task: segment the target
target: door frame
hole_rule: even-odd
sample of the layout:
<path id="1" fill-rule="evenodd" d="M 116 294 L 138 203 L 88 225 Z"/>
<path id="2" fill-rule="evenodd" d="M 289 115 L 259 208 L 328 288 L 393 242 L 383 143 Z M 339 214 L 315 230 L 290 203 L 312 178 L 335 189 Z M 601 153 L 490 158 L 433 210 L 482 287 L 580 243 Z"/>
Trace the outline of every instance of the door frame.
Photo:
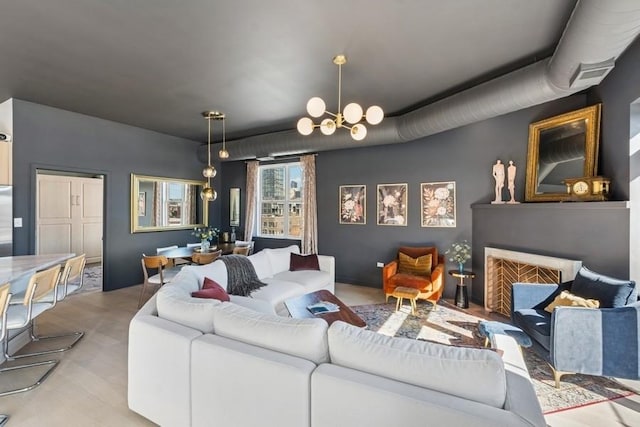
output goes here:
<path id="1" fill-rule="evenodd" d="M 106 215 L 107 211 L 108 196 L 107 198 L 110 176 L 110 172 L 105 170 L 82 168 L 36 163 L 32 163 L 30 173 L 30 186 L 31 190 L 30 205 L 30 209 L 28 221 L 29 243 L 29 254 L 36 254 L 36 234 L 37 236 L 36 221 L 37 187 L 37 179 L 38 171 L 43 170 L 51 172 L 60 172 L 60 175 L 68 174 L 89 175 L 95 176 L 100 175 L 103 179 L 102 244 L 102 264 L 103 292 L 107 283 L 109 283 L 109 271 L 108 266 L 110 256 L 107 250 Z"/>

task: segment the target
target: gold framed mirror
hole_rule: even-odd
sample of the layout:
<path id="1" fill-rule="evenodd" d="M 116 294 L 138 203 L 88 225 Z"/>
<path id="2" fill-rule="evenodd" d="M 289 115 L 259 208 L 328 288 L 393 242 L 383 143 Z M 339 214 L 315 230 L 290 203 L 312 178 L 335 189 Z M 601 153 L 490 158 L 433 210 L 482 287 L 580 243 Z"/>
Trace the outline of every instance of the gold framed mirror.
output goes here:
<path id="1" fill-rule="evenodd" d="M 601 103 L 592 106 L 553 117 L 529 125 L 529 133 L 526 180 L 525 202 L 563 201 L 569 199 L 564 182 L 567 178 L 596 176 L 599 144 Z"/>
<path id="2" fill-rule="evenodd" d="M 208 223 L 208 204 L 203 202 L 199 195 L 205 182 L 201 181 L 131 174 L 131 233 L 175 230 L 201 227 Z"/>

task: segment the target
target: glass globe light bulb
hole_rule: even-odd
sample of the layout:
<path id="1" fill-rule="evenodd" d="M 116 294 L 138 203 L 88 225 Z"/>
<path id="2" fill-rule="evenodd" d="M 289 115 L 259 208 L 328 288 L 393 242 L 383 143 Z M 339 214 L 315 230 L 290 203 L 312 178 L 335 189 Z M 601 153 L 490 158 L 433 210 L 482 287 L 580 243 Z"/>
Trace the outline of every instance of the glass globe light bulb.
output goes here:
<path id="1" fill-rule="evenodd" d="M 224 159 L 230 158 L 229 157 L 229 152 L 225 149 L 221 149 L 218 154 L 219 154 L 219 158 Z"/>
<path id="2" fill-rule="evenodd" d="M 376 125 L 380 123 L 383 119 L 384 115 L 382 108 L 378 106 L 372 106 L 367 109 L 365 117 L 367 122 L 372 125 Z"/>
<path id="3" fill-rule="evenodd" d="M 366 127 L 362 124 L 357 124 L 352 127 L 350 132 L 351 136 L 354 140 L 359 141 L 363 140 L 366 136 L 367 135 L 367 131 Z"/>
<path id="4" fill-rule="evenodd" d="M 217 196 L 215 191 L 207 184 L 206 183 L 200 194 L 201 199 L 204 201 L 210 201 L 214 200 L 216 196 Z"/>
<path id="5" fill-rule="evenodd" d="M 203 169 L 202 173 L 204 177 L 208 178 L 212 178 L 216 176 L 217 172 L 215 168 L 211 165 L 209 165 Z"/>
<path id="6" fill-rule="evenodd" d="M 309 115 L 316 118 L 321 116 L 325 113 L 326 109 L 326 104 L 321 98 L 317 97 L 313 97 L 308 101 L 307 106 L 307 111 Z"/>
<path id="7" fill-rule="evenodd" d="M 335 122 L 331 119 L 327 118 L 322 121 L 320 127 L 321 132 L 325 135 L 331 135 L 335 132 L 336 128 L 336 126 Z"/>
<path id="8" fill-rule="evenodd" d="M 363 116 L 363 112 L 362 108 L 359 104 L 355 103 L 349 103 L 344 109 L 344 118 L 348 123 L 352 124 L 356 124 L 361 120 Z"/>
<path id="9" fill-rule="evenodd" d="M 302 117 L 297 123 L 297 129 L 300 134 L 305 135 L 310 135 L 313 131 L 313 122 L 310 118 L 306 117 Z"/>

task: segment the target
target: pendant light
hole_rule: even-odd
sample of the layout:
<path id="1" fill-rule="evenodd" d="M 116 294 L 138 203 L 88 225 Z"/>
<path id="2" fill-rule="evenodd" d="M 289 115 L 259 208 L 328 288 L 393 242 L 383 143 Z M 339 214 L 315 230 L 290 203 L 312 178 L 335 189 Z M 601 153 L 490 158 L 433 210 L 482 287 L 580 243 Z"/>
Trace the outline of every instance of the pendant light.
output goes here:
<path id="1" fill-rule="evenodd" d="M 217 111 L 206 111 L 201 114 L 208 120 L 208 142 L 207 146 L 208 160 L 207 165 L 202 172 L 203 176 L 207 178 L 207 181 L 200 194 L 201 199 L 208 202 L 217 199 L 217 193 L 211 186 L 211 179 L 215 177 L 217 173 L 216 169 L 211 165 L 211 120 L 220 120 L 224 119 L 224 114 Z"/>

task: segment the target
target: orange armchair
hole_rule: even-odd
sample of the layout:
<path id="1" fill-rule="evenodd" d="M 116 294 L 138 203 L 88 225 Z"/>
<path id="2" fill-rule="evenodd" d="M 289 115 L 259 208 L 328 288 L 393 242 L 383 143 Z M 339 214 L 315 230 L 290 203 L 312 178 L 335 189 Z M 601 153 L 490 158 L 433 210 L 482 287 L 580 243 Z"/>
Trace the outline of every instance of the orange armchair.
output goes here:
<path id="1" fill-rule="evenodd" d="M 400 247 L 398 251 L 414 259 L 431 254 L 431 274 L 419 275 L 401 271 L 398 259 L 392 261 L 384 266 L 382 274 L 383 276 L 383 289 L 385 293 L 386 301 L 392 294 L 396 287 L 405 287 L 416 288 L 420 292 L 417 298 L 427 300 L 436 306 L 437 301 L 441 298 L 444 288 L 444 256 L 438 254 L 437 248 L 433 247 Z"/>

